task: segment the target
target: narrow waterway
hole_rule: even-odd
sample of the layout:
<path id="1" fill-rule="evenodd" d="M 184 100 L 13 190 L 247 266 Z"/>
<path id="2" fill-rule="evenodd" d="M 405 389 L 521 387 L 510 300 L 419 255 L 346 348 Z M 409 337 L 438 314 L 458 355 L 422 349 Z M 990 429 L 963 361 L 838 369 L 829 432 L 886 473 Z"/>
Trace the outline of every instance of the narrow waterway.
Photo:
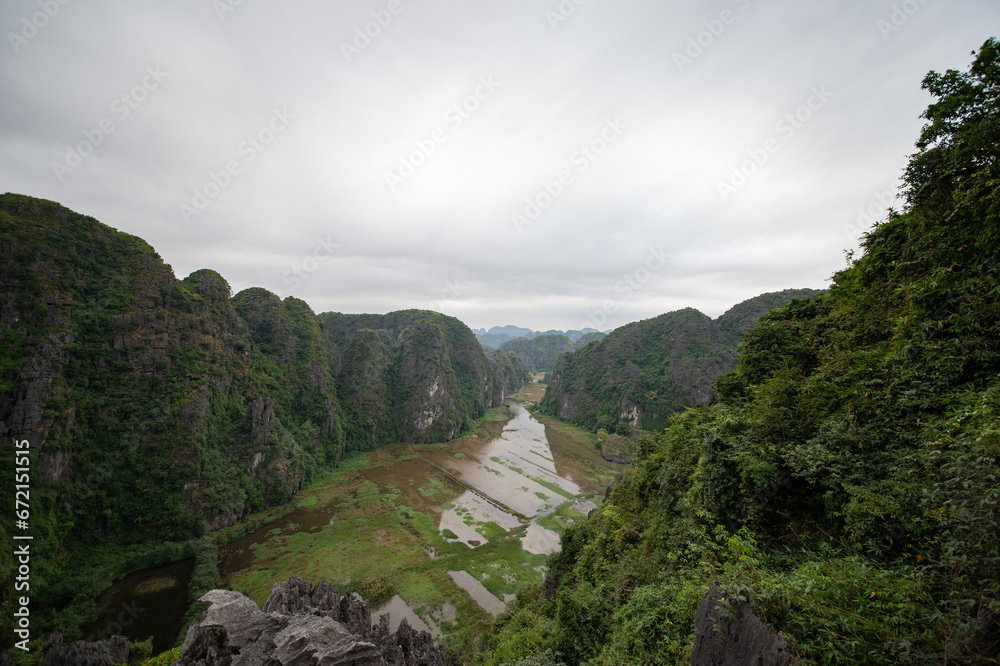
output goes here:
<path id="1" fill-rule="evenodd" d="M 461 590 L 438 583 L 441 593 L 430 597 L 467 594 L 485 612 L 496 616 L 510 602 L 515 582 L 542 577 L 545 556 L 559 550 L 558 529 L 584 517 L 596 505 L 586 499 L 598 500 L 609 480 L 626 467 L 604 461 L 589 443 L 580 443 L 541 424 L 517 401 L 507 401 L 510 417 L 504 424 L 494 423 L 491 437 L 479 432 L 442 446 L 410 447 L 405 457 L 380 463 L 391 453 L 373 454 L 373 466 L 357 471 L 354 484 L 367 484 L 368 494 L 348 502 L 319 498 L 310 506 L 303 506 L 220 549 L 220 570 L 224 581 L 259 585 L 261 579 L 285 568 L 299 575 L 315 570 L 335 584 L 347 584 L 352 579 L 378 577 L 384 570 L 389 579 L 407 580 L 409 570 L 437 566 Z M 405 616 L 410 624 L 437 633 L 440 618 L 454 618 L 460 598 L 436 605 L 424 603 L 419 598 L 422 585 L 399 583 L 404 594 L 395 594 L 376 613 L 389 615 L 393 627 Z M 384 512 L 372 515 L 380 498 L 391 498 L 399 513 L 399 522 L 386 525 Z M 419 562 L 412 559 L 412 540 L 420 544 Z M 360 554 L 343 542 L 346 535 L 355 542 Z M 428 528 L 417 528 L 421 516 Z M 372 550 L 363 550 L 370 539 Z"/>
<path id="2" fill-rule="evenodd" d="M 117 580 L 97 598 L 98 620 L 83 628 L 84 640 L 101 640 L 117 634 L 137 642 L 152 637 L 154 654 L 171 648 L 178 635 L 187 606 L 188 586 L 194 566 L 194 559 L 187 559 L 131 573 Z"/>

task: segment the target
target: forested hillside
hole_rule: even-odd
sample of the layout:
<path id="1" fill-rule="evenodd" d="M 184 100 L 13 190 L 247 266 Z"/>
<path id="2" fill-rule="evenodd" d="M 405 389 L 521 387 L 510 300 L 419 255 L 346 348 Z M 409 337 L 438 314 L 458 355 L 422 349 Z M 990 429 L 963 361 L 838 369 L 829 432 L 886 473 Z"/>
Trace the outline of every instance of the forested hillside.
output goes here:
<path id="1" fill-rule="evenodd" d="M 746 331 L 764 312 L 796 298 L 809 298 L 822 292 L 810 289 L 790 289 L 756 297 L 738 304 L 714 321 L 692 307 L 621 327 L 596 342 L 558 360 L 541 407 L 543 412 L 591 429 L 602 428 L 614 433 L 627 434 L 636 428 L 662 430 L 670 416 L 683 408 L 705 404 L 710 400 L 712 383 L 718 375 L 732 368 L 736 358 L 736 350 Z"/>
<path id="2" fill-rule="evenodd" d="M 575 347 L 573 342 L 564 334 L 542 334 L 532 338 L 520 338 L 502 343 L 498 349 L 517 355 L 522 361 L 531 373 L 548 372 L 553 369 L 560 354 L 573 351 Z"/>
<path id="3" fill-rule="evenodd" d="M 516 612 L 500 621 L 482 656 L 483 663 L 689 664 L 695 609 L 713 582 L 732 605 L 746 600 L 789 641 L 798 663 L 903 664 L 938 663 L 995 663 L 1000 652 L 1000 157 L 1000 50 L 992 39 L 983 45 L 968 72 L 929 73 L 922 86 L 936 98 L 922 117 L 928 119 L 904 175 L 906 208 L 873 228 L 863 239 L 864 254 L 836 275 L 829 294 L 792 303 L 761 318 L 743 341 L 736 368 L 716 381 L 719 402 L 673 417 L 665 433 L 646 439 L 640 461 L 587 523 L 571 527 L 563 537 L 563 551 L 552 559 L 546 588 L 520 596 Z"/>
<path id="4" fill-rule="evenodd" d="M 471 421 L 515 392 L 529 379 L 526 369 L 518 358 L 501 350 L 485 353 L 468 327 L 458 320 L 431 312 L 411 310 L 383 315 L 349 315 L 328 312 L 320 316 L 340 368 L 338 390 L 347 415 L 349 440 L 364 448 L 373 448 L 386 441 L 427 442 L 448 440 L 471 425 Z"/>
<path id="5" fill-rule="evenodd" d="M 345 453 L 403 441 L 446 441 L 520 387 L 528 375 L 518 361 L 500 352 L 488 358 L 469 329 L 456 319 L 431 312 L 413 311 L 369 318 L 329 314 L 318 317 L 304 301 L 255 288 L 232 295 L 228 283 L 213 270 L 199 270 L 180 281 L 147 243 L 47 201 L 6 193 L 0 199 L 0 436 L 6 443 L 0 460 L 5 478 L 13 478 L 14 440 L 30 442 L 31 477 L 32 585 L 36 628 L 53 627 L 72 633 L 77 617 L 55 618 L 78 596 L 102 584 L 78 569 L 80 553 L 157 540 L 184 540 L 233 523 L 254 510 L 286 501 L 318 472 L 336 466 Z M 6 577 L 12 564 L 10 534 L 0 525 L 0 565 Z M 13 497 L 9 492 L 2 501 L 13 515 Z M 10 609 L 2 608 L 4 624 L 11 619 Z"/>

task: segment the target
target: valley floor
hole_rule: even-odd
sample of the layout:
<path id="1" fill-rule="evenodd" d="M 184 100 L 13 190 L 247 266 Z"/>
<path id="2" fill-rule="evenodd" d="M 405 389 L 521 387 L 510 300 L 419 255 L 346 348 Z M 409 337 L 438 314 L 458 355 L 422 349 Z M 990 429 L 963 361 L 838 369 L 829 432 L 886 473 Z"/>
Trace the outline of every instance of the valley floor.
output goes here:
<path id="1" fill-rule="evenodd" d="M 490 413 L 473 434 L 446 444 L 397 446 L 357 456 L 312 488 L 299 494 L 294 509 L 235 539 L 248 528 L 238 526 L 219 532 L 221 583 L 263 605 L 273 584 L 294 575 L 330 582 L 360 592 L 378 612 L 388 612 L 393 627 L 405 616 L 411 625 L 434 632 L 456 656 L 474 650 L 477 637 L 523 586 L 540 584 L 549 554 L 558 550 L 558 535 L 567 525 L 583 520 L 621 468 L 601 459 L 588 432 L 561 423 L 557 429 L 536 420 L 523 406 L 539 399 L 545 387 L 531 383 L 506 406 Z"/>

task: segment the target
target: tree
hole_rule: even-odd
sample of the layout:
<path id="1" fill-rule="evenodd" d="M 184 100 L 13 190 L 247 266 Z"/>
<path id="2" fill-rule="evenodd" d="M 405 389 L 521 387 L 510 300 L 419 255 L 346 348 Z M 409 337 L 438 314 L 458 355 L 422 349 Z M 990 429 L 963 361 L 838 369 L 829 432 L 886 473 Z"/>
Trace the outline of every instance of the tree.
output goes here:
<path id="1" fill-rule="evenodd" d="M 931 121 L 923 127 L 916 146 L 920 151 L 912 156 L 904 177 L 908 202 L 911 206 L 926 205 L 940 211 L 951 209 L 951 217 L 970 213 L 993 216 L 997 211 L 997 188 L 1000 171 L 998 156 L 1000 149 L 1000 44 L 993 37 L 984 43 L 967 73 L 949 70 L 942 74 L 931 71 L 923 80 L 922 87 L 939 100 L 928 107 L 921 116 Z"/>

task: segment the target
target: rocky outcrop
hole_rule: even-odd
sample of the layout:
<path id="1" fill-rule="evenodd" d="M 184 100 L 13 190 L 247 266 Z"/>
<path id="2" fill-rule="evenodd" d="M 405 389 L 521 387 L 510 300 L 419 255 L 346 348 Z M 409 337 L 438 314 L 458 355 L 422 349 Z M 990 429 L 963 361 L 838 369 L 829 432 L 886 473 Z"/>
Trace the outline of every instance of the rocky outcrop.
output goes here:
<path id="1" fill-rule="evenodd" d="M 631 464 L 635 458 L 638 450 L 638 445 L 635 441 L 619 435 L 611 434 L 601 444 L 601 454 L 604 459 L 619 464 Z"/>
<path id="2" fill-rule="evenodd" d="M 67 646 L 62 645 L 62 637 L 59 633 L 50 637 L 42 655 L 42 665 L 47 666 L 110 666 L 128 663 L 130 650 L 128 643 L 123 637 L 115 635 L 106 641 L 93 642 L 77 641 Z"/>
<path id="3" fill-rule="evenodd" d="M 488 358 L 468 327 L 455 318 L 429 311 L 409 310 L 380 315 L 356 315 L 325 313 L 320 316 L 335 356 L 341 360 L 338 391 L 347 415 L 345 430 L 348 441 L 360 443 L 359 448 L 375 448 L 379 441 L 431 442 L 448 440 L 467 428 L 488 409 L 501 404 L 503 399 L 520 388 L 529 379 L 522 363 L 510 355 L 495 353 Z"/>
<path id="4" fill-rule="evenodd" d="M 691 657 L 691 666 L 787 666 L 790 658 L 787 641 L 779 635 L 772 633 L 767 625 L 758 618 L 746 602 L 729 606 L 732 612 L 721 612 L 725 607 L 725 599 L 717 585 L 713 585 L 699 607 L 695 617 L 696 635 Z"/>
<path id="5" fill-rule="evenodd" d="M 213 590 L 200 599 L 211 604 L 201 621 L 190 627 L 184 642 L 181 658 L 173 666 L 306 666 L 328 664 L 367 666 L 445 666 L 445 659 L 427 632 L 415 632 L 404 619 L 395 633 L 389 631 L 387 617 L 383 616 L 378 626 L 372 630 L 369 605 L 355 592 L 340 598 L 338 589 L 323 581 L 313 587 L 308 579 L 293 578 L 275 585 L 262 609 L 240 593 L 226 590 Z"/>

